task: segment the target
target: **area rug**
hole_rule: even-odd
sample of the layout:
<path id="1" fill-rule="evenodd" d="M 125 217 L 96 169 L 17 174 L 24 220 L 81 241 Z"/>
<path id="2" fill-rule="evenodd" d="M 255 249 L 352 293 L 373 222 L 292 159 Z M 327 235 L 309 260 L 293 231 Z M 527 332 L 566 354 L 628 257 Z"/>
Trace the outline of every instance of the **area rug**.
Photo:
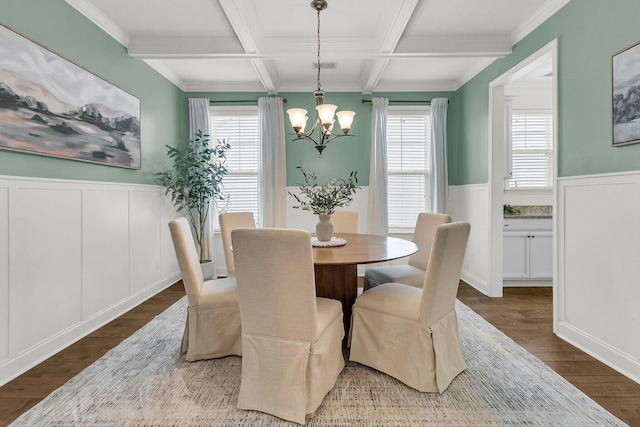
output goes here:
<path id="1" fill-rule="evenodd" d="M 308 426 L 550 426 L 621 426 L 625 425 L 462 303 L 457 302 L 461 345 L 468 369 L 457 377 L 443 394 L 417 392 L 391 377 L 354 362 L 349 362 Z M 185 322 L 187 302 L 184 297 L 15 421 L 12 426 L 286 426 L 296 425 L 263 413 L 237 410 L 236 405 L 240 382 L 241 358 L 234 356 L 213 360 L 188 363 L 177 355 Z"/>

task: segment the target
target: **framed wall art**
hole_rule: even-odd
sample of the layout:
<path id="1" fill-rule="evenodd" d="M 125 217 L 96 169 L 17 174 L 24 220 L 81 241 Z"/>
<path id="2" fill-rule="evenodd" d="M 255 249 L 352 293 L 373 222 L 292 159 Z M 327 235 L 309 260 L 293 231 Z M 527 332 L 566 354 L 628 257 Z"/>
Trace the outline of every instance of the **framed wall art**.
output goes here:
<path id="1" fill-rule="evenodd" d="M 612 145 L 617 146 L 631 144 L 640 142 L 640 42 L 612 55 L 611 65 L 612 69 L 612 125 L 613 133 Z"/>
<path id="2" fill-rule="evenodd" d="M 0 149 L 5 149 L 134 169 L 141 169 L 140 109 L 140 100 L 134 96 L 0 24 Z"/>

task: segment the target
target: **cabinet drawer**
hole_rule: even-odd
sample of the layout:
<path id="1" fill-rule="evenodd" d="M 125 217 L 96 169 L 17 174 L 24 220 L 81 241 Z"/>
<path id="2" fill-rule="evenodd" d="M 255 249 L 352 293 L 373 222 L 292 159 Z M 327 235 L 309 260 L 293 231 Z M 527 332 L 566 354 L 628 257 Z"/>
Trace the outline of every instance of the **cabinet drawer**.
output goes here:
<path id="1" fill-rule="evenodd" d="M 552 231 L 552 218 L 504 218 L 504 231 L 506 232 L 510 231 L 523 230 L 527 231 L 532 230 L 541 230 Z"/>

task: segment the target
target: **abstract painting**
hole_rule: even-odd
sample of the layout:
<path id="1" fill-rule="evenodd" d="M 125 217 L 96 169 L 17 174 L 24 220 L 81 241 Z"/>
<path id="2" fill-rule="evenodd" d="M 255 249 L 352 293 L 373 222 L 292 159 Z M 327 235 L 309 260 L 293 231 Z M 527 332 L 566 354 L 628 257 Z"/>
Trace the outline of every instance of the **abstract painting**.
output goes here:
<path id="1" fill-rule="evenodd" d="M 613 146 L 617 146 L 640 142 L 640 42 L 612 55 L 612 97 Z"/>
<path id="2" fill-rule="evenodd" d="M 140 111 L 141 100 L 0 24 L 0 149 L 5 149 L 135 169 L 141 168 Z"/>

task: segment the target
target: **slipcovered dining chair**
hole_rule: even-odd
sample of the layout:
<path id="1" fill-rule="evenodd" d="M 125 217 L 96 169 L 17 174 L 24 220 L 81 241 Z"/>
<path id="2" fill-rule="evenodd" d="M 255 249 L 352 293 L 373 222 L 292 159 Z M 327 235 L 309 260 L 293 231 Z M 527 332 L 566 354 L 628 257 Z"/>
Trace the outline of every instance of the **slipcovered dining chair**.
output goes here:
<path id="1" fill-rule="evenodd" d="M 188 361 L 193 361 L 242 354 L 241 327 L 240 316 L 235 278 L 204 281 L 194 241 L 188 221 L 182 217 L 168 222 L 188 302 L 187 318 L 180 353 Z"/>
<path id="2" fill-rule="evenodd" d="M 313 257 L 310 234 L 305 230 L 282 229 L 239 228 L 232 231 L 232 235 L 242 324 L 242 339 L 243 351 L 241 381 L 237 407 L 241 409 L 262 411 L 286 420 L 302 424 L 314 414 L 326 395 L 335 385 L 338 375 L 345 365 L 342 352 L 344 332 L 342 307 L 339 301 L 316 296 Z"/>
<path id="3" fill-rule="evenodd" d="M 429 258 L 432 244 L 436 229 L 439 225 L 451 222 L 451 218 L 448 214 L 426 213 L 420 213 L 417 218 L 413 241 L 419 248 L 417 252 L 409 257 L 408 264 L 386 266 L 372 267 L 365 270 L 363 289 L 365 291 L 381 284 L 390 282 L 397 283 L 401 283 L 416 287 L 422 287 L 425 273 Z"/>
<path id="4" fill-rule="evenodd" d="M 223 213 L 219 215 L 219 220 L 224 251 L 227 273 L 227 277 L 235 277 L 235 268 L 234 257 L 232 248 L 231 233 L 232 230 L 239 227 L 255 227 L 255 220 L 253 212 L 233 212 L 231 213 Z"/>
<path id="5" fill-rule="evenodd" d="M 342 210 L 339 211 L 335 211 L 332 215 L 331 220 L 334 226 L 333 233 L 357 233 L 358 211 Z"/>
<path id="6" fill-rule="evenodd" d="M 443 392 L 458 374 L 467 369 L 459 344 L 458 327 L 455 304 L 462 266 L 470 229 L 469 223 L 458 222 L 441 225 L 437 227 L 422 289 L 397 283 L 383 284 L 367 291 L 357 298 L 353 308 L 350 359 L 385 373 L 421 392 Z"/>

